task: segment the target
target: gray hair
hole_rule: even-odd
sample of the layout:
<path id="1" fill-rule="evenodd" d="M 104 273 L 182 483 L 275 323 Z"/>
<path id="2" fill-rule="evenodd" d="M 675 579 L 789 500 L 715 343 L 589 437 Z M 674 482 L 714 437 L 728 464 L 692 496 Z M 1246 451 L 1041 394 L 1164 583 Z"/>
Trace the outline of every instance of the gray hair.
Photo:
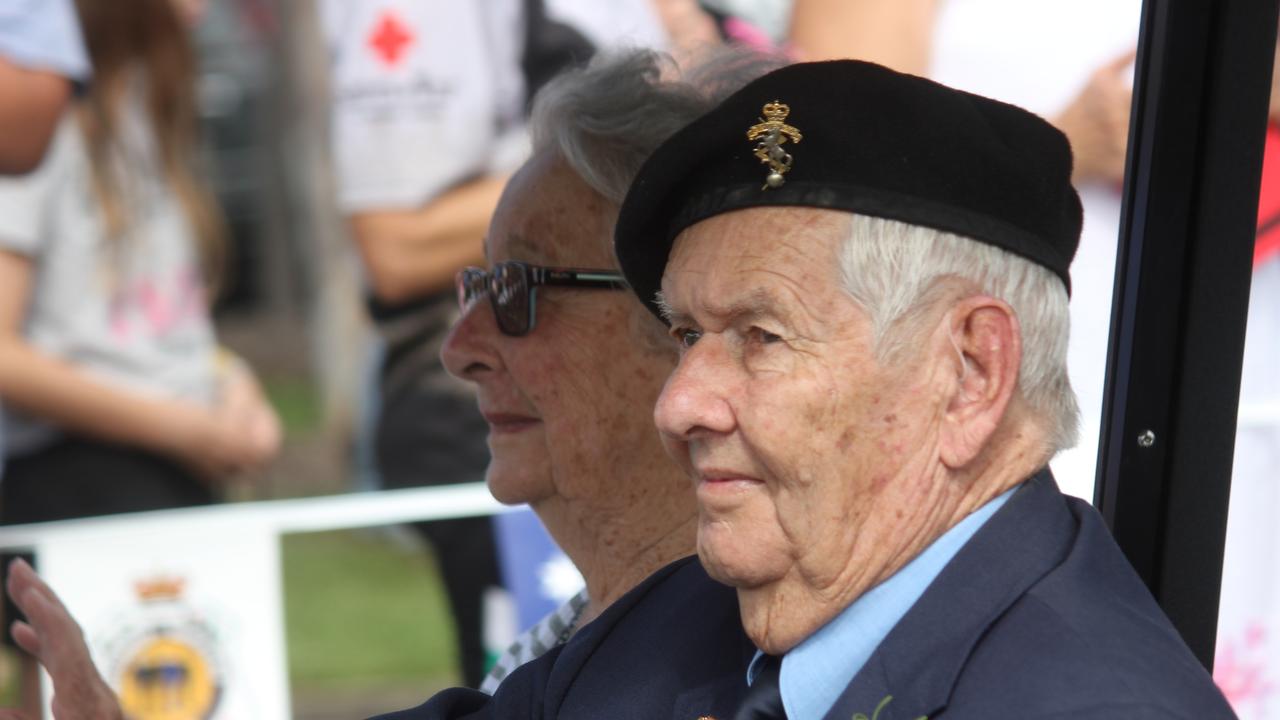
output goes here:
<path id="1" fill-rule="evenodd" d="M 782 59 L 736 48 L 709 51 L 701 61 L 683 70 L 669 56 L 649 50 L 632 50 L 598 54 L 588 66 L 563 73 L 545 86 L 534 100 L 531 121 L 534 153 L 552 152 L 563 159 L 586 184 L 617 206 L 621 204 L 630 185 L 645 160 L 674 133 L 707 112 L 733 92 L 767 72 L 784 64 Z"/>
<path id="2" fill-rule="evenodd" d="M 586 67 L 564 72 L 546 85 L 534 99 L 531 116 L 532 144 L 534 154 L 551 153 L 560 158 L 590 187 L 616 207 L 620 206 L 630 185 L 647 158 L 669 137 L 719 104 L 726 97 L 758 77 L 785 64 L 782 59 L 742 49 L 720 49 L 707 52 L 700 61 L 682 70 L 670 56 L 649 50 L 630 50 L 599 54 Z M 666 340 L 666 328 L 646 312 L 632 313 L 633 331 L 652 352 L 674 355 L 674 346 Z"/>
<path id="3" fill-rule="evenodd" d="M 929 305 L 933 292 L 945 278 L 957 278 L 977 284 L 983 292 L 1007 302 L 1019 319 L 1023 341 L 1023 355 L 1018 380 L 1018 391 L 1033 413 L 1044 423 L 1050 454 L 1074 445 L 1078 436 L 1079 410 L 1068 378 L 1066 362 L 1069 331 L 1068 297 L 1060 278 L 1042 266 L 997 247 L 962 236 L 882 218 L 854 215 L 850 232 L 839 250 L 839 269 L 844 287 L 871 317 L 878 359 L 883 362 L 898 355 L 912 340 L 909 330 L 913 315 Z"/>

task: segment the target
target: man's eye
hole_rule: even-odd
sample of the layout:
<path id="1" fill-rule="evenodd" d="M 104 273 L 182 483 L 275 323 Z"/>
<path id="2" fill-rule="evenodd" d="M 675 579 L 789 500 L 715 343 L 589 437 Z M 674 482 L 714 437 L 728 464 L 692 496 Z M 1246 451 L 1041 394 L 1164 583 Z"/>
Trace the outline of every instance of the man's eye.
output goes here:
<path id="1" fill-rule="evenodd" d="M 701 337 L 701 331 L 688 328 L 673 328 L 671 333 L 682 348 L 687 349 L 693 346 Z"/>

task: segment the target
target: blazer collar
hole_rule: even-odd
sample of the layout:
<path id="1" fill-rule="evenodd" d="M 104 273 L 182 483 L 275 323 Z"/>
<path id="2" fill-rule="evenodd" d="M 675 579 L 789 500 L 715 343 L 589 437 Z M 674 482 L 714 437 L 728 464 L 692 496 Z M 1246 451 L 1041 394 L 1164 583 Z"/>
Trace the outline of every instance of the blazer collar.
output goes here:
<path id="1" fill-rule="evenodd" d="M 1047 468 L 1030 478 L 988 522 L 966 544 L 885 639 L 825 717 L 843 720 L 862 714 L 869 720 L 914 720 L 933 716 L 946 706 L 955 683 L 972 650 L 987 628 L 1035 583 L 1063 561 L 1073 542 L 1077 525 Z"/>
<path id="2" fill-rule="evenodd" d="M 696 556 L 688 556 L 662 567 L 605 609 L 596 619 L 584 626 L 561 648 L 548 682 L 544 701 L 550 717 L 555 717 L 555 709 L 562 704 L 580 669 L 588 661 L 617 625 L 626 619 L 630 611 L 666 581 L 691 563 L 697 562 Z"/>

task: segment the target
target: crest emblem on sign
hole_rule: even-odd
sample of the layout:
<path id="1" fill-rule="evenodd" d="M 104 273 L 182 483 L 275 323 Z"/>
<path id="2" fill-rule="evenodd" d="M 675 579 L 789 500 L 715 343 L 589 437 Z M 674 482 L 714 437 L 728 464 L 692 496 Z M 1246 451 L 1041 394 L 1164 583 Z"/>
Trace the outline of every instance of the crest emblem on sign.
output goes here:
<path id="1" fill-rule="evenodd" d="M 207 720 L 215 715 L 224 691 L 222 664 L 219 660 L 218 639 L 203 614 L 184 602 L 185 581 L 180 578 L 162 576 L 138 581 L 134 588 L 139 604 L 129 619 L 124 618 L 105 645 L 106 654 L 105 673 L 116 692 L 125 715 L 135 720 Z"/>

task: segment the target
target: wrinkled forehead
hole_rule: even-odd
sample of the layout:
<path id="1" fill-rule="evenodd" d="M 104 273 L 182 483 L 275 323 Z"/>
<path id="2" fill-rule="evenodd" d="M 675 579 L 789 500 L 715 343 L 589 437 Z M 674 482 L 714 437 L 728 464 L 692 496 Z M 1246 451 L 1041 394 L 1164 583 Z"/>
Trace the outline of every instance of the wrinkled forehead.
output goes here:
<path id="1" fill-rule="evenodd" d="M 691 225 L 676 237 L 665 267 L 661 285 L 664 298 L 669 305 L 695 302 L 710 307 L 732 296 L 735 303 L 768 296 L 778 292 L 819 292 L 839 285 L 838 249 L 850 231 L 853 216 L 847 212 L 803 207 L 758 207 L 723 213 Z"/>

